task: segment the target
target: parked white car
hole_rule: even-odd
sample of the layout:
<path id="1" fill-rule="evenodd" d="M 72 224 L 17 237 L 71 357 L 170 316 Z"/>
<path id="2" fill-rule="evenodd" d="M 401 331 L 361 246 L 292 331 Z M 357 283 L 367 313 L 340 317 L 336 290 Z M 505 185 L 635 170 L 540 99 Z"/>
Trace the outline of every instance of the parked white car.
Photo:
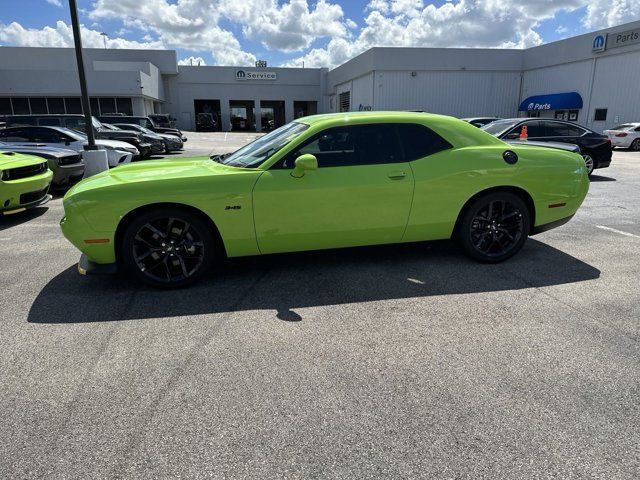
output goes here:
<path id="1" fill-rule="evenodd" d="M 640 151 L 640 123 L 626 123 L 605 131 L 603 132 L 611 141 L 613 147 L 629 148 L 636 151 Z"/>
<path id="2" fill-rule="evenodd" d="M 87 136 L 75 130 L 61 127 L 45 126 L 23 126 L 19 127 L 11 127 L 0 130 L 0 140 L 10 145 L 37 147 L 54 147 L 70 149 L 82 153 L 87 142 Z M 95 143 L 99 149 L 106 149 L 109 166 L 111 168 L 124 163 L 130 163 L 133 157 L 139 154 L 136 147 L 128 143 L 116 140 L 96 139 Z"/>

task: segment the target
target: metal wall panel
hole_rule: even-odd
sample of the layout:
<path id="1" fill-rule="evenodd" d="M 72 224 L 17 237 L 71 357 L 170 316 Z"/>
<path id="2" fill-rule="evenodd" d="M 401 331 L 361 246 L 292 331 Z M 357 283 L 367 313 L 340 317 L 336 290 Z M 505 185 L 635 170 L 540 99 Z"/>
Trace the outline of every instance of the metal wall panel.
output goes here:
<path id="1" fill-rule="evenodd" d="M 640 122 L 640 52 L 632 52 L 622 55 L 597 58 L 594 79 L 594 85 L 588 115 L 589 126 L 595 130 L 600 131 L 612 127 L 616 124 L 630 122 Z M 595 108 L 608 108 L 607 120 L 603 122 L 593 122 Z"/>
<path id="2" fill-rule="evenodd" d="M 480 116 L 487 115 L 505 117 L 515 116 L 517 111 L 520 87 L 520 72 L 502 72 L 468 71 L 416 71 L 414 76 L 411 71 L 376 71 L 374 87 L 374 110 L 420 110 L 459 117 Z"/>

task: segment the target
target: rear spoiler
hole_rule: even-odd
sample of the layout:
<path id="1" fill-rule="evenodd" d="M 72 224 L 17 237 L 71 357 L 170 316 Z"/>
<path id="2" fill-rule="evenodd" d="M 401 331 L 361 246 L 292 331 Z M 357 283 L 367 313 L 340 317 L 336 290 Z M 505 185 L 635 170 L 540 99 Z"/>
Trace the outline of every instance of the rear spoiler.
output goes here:
<path id="1" fill-rule="evenodd" d="M 506 140 L 506 143 L 517 146 L 520 145 L 526 145 L 530 146 L 543 147 L 567 151 L 580 154 L 581 153 L 579 145 L 574 144 L 558 142 L 545 142 L 539 141 L 519 140 Z"/>

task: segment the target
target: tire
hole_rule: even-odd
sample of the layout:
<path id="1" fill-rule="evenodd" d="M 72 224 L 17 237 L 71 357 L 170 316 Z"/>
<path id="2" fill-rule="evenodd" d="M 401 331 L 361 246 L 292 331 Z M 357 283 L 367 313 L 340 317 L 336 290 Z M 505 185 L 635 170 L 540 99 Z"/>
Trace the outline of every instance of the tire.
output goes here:
<path id="1" fill-rule="evenodd" d="M 523 246 L 527 239 L 531 224 L 531 214 L 525 202 L 517 195 L 507 192 L 495 192 L 484 195 L 474 200 L 461 214 L 457 230 L 457 237 L 464 251 L 469 257 L 484 263 L 497 263 L 505 260 L 516 254 Z"/>
<path id="2" fill-rule="evenodd" d="M 178 288 L 185 287 L 194 283 L 210 270 L 216 256 L 215 243 L 209 227 L 197 216 L 185 210 L 177 208 L 159 208 L 159 209 L 142 213 L 129 224 L 123 234 L 121 245 L 121 260 L 126 269 L 144 283 L 157 288 Z"/>
<path id="3" fill-rule="evenodd" d="M 595 168 L 595 158 L 594 158 L 592 153 L 588 151 L 584 151 L 583 153 L 582 151 L 582 156 L 585 162 L 585 165 L 587 169 L 588 176 L 591 176 Z"/>
<path id="4" fill-rule="evenodd" d="M 630 148 L 631 150 L 636 151 L 640 151 L 640 138 L 637 138 L 631 143 Z"/>

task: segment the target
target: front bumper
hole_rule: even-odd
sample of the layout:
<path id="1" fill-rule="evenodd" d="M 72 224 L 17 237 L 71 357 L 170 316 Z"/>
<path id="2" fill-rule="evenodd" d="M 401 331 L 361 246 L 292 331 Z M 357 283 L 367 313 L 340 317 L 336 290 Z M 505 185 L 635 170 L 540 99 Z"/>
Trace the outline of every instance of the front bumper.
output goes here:
<path id="1" fill-rule="evenodd" d="M 66 165 L 56 165 L 53 170 L 53 176 L 51 188 L 54 189 L 69 188 L 82 180 L 85 168 L 84 163 L 76 163 L 78 164 Z"/>
<path id="2" fill-rule="evenodd" d="M 79 262 L 77 266 L 78 272 L 82 275 L 94 275 L 113 274 L 117 272 L 117 263 L 103 264 L 99 264 L 92 261 L 83 253 L 80 258 Z"/>
<path id="3" fill-rule="evenodd" d="M 33 208 L 47 203 L 51 198 L 48 192 L 53 176 L 52 171 L 48 170 L 46 172 L 35 176 L 13 181 L 0 181 L 0 214 L 7 214 L 16 213 L 24 210 L 28 208 Z"/>

